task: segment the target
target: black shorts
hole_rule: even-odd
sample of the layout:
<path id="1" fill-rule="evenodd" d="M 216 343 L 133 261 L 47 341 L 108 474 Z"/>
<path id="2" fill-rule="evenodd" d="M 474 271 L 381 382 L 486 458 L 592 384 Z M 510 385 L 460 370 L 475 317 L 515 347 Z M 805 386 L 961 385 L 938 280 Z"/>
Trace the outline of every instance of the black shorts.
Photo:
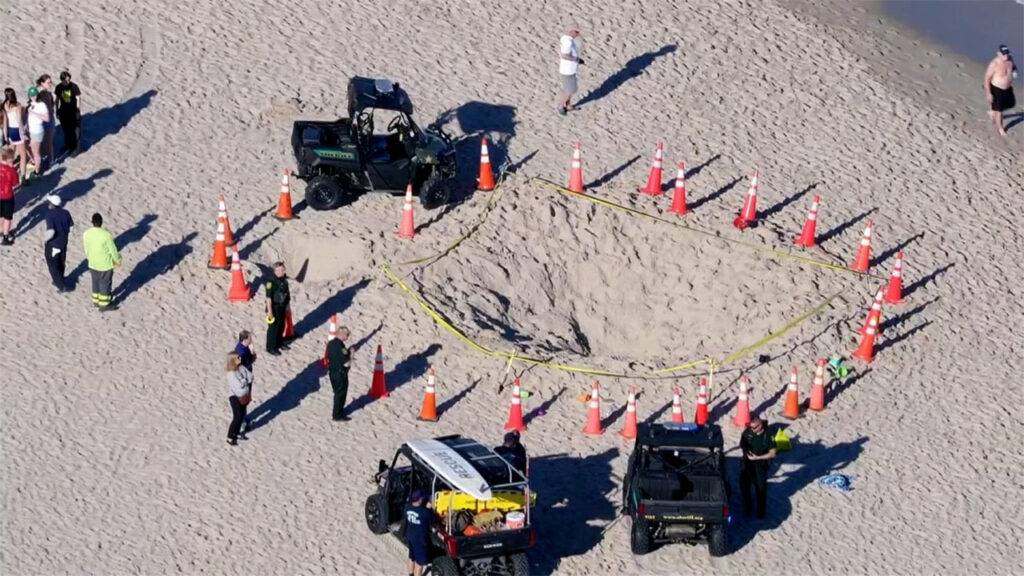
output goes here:
<path id="1" fill-rule="evenodd" d="M 992 97 L 991 110 L 1001 112 L 1008 110 L 1016 106 L 1015 98 L 1012 86 L 1006 89 L 1002 89 L 990 84 L 990 89 Z"/>
<path id="2" fill-rule="evenodd" d="M 8 200 L 0 200 L 0 219 L 4 219 L 9 220 L 13 219 L 15 208 L 15 203 L 13 198 Z"/>
<path id="3" fill-rule="evenodd" d="M 429 562 L 428 546 L 424 545 L 410 545 L 409 550 L 409 559 L 421 566 L 426 566 Z"/>

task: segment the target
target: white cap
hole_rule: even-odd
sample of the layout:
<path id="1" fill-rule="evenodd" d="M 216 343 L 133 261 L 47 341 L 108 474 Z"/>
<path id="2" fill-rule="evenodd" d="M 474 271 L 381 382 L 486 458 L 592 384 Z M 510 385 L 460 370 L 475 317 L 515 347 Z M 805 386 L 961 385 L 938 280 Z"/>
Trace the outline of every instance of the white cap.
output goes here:
<path id="1" fill-rule="evenodd" d="M 61 199 L 58 195 L 54 194 L 46 195 L 46 200 L 51 204 L 56 207 L 61 206 Z"/>

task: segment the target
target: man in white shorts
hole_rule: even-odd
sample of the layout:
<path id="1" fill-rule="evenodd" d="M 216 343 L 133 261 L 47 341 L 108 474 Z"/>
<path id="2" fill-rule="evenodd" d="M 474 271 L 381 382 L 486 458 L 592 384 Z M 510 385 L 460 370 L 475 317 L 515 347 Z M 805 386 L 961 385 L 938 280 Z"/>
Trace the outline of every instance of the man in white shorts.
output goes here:
<path id="1" fill-rule="evenodd" d="M 579 30 L 572 29 L 560 37 L 560 58 L 559 71 L 561 79 L 561 98 L 558 109 L 560 115 L 564 115 L 571 110 L 575 110 L 570 101 L 578 90 L 577 75 L 578 65 L 583 64 L 583 60 L 579 56 L 579 47 L 576 40 L 580 35 Z"/>

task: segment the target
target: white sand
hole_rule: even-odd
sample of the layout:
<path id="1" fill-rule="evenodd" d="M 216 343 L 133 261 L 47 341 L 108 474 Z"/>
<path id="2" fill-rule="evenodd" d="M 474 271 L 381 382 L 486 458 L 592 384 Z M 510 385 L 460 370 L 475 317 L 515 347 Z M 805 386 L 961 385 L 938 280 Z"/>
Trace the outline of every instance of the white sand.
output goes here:
<path id="1" fill-rule="evenodd" d="M 293 223 L 261 217 L 241 237 L 250 277 L 279 257 L 295 271 L 310 257 L 304 283 L 292 282 L 296 323 L 311 332 L 281 358 L 259 358 L 254 407 L 268 401 L 280 411 L 237 449 L 223 444 L 229 414 L 220 367 L 238 329 L 262 330 L 262 300 L 243 306 L 226 303 L 227 275 L 207 270 L 218 193 L 225 193 L 236 231 L 276 202 L 279 169 L 291 163 L 288 140 L 293 119 L 341 115 L 349 74 L 391 76 L 410 90 L 422 125 L 450 109 L 448 128 L 457 134 L 496 129 L 515 160 L 532 155 L 477 233 L 449 255 L 424 269 L 397 268 L 446 315 L 487 346 L 571 363 L 639 373 L 705 356 L 723 358 L 841 289 L 834 307 L 719 375 L 713 407 L 731 401 L 738 369 L 749 370 L 755 407 L 776 395 L 793 363 L 799 365 L 804 394 L 817 356 L 848 351 L 878 282 L 778 260 L 559 195 L 527 180 L 528 175 L 565 181 L 572 140 L 583 141 L 585 181 L 604 180 L 594 194 L 651 211 L 667 207 L 669 199 L 637 198 L 655 142 L 665 141 L 667 174 L 679 159 L 704 168 L 688 182 L 691 203 L 743 178 L 684 220 L 727 237 L 787 246 L 798 232 L 813 194 L 821 194 L 820 234 L 874 207 L 876 255 L 924 233 L 906 247 L 909 302 L 883 311 L 890 324 L 871 370 L 837 395 L 827 411 L 793 423 L 798 448 L 781 458 L 771 489 L 771 522 L 733 529 L 734 554 L 712 562 L 703 547 L 669 546 L 638 559 L 629 552 L 627 519 L 603 531 L 616 516 L 628 447 L 611 430 L 598 440 L 582 437 L 583 405 L 575 400 L 590 378 L 536 368 L 524 373 L 528 412 L 554 399 L 525 435 L 541 500 L 539 546 L 530 554 L 537 572 L 671 574 L 683 572 L 984 574 L 1020 572 L 1021 423 L 1016 362 L 1020 357 L 1020 191 L 1024 185 L 1020 125 L 1002 142 L 987 124 L 978 68 L 861 14 L 850 15 L 831 7 L 768 3 L 581 2 L 573 15 L 515 3 L 257 4 L 197 1 L 161 6 L 87 0 L 72 14 L 62 4 L 4 6 L 3 82 L 22 88 L 40 72 L 70 66 L 85 94 L 87 151 L 19 194 L 31 200 L 58 189 L 76 219 L 69 270 L 81 260 L 80 236 L 92 211 L 101 210 L 115 236 L 136 227 L 116 279 L 138 287 L 115 314 L 91 311 L 87 275 L 71 296 L 52 291 L 41 256 L 42 224 L 3 251 L 0 287 L 2 478 L 0 572 L 7 574 L 405 574 L 405 554 L 396 541 L 369 533 L 361 514 L 376 463 L 408 438 L 456 432 L 498 443 L 506 408 L 504 361 L 479 356 L 438 327 L 377 272 L 380 264 L 431 254 L 455 239 L 477 219 L 489 196 L 480 194 L 446 212 L 416 212 L 419 225 L 439 217 L 410 244 L 393 239 L 402 201 L 375 194 L 333 214 L 304 210 Z M 354 402 L 369 388 L 375 345 L 384 345 L 394 394 L 357 411 L 346 426 L 329 422 L 330 388 L 317 364 L 332 311 L 363 340 L 351 376 Z M 555 114 L 555 45 L 560 30 L 574 23 L 584 32 L 583 94 L 640 55 L 679 46 L 564 120 Z M 665 406 L 679 384 L 691 415 L 697 377 L 691 374 L 676 380 L 601 379 L 611 410 L 620 408 L 628 383 L 639 385 L 641 418 Z M 754 164 L 762 168 L 762 211 L 817 183 L 817 187 L 743 234 L 731 228 Z M 438 368 L 440 403 L 470 388 L 435 424 L 415 422 L 427 363 Z M 849 262 L 864 224 L 860 220 L 826 243 L 816 256 Z M 853 477 L 854 490 L 846 495 L 817 486 L 816 478 L 835 469 Z M 473 138 L 463 148 L 465 179 L 475 171 Z M 892 70 L 918 67 L 913 82 L 899 83 Z M 739 435 L 723 418 L 730 444 Z"/>

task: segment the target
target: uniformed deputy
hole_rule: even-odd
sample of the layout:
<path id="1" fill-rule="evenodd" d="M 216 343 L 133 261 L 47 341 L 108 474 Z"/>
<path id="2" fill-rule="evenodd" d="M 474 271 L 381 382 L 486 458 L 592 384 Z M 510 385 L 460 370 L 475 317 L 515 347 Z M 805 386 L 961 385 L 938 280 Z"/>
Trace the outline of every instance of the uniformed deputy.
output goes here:
<path id="1" fill-rule="evenodd" d="M 268 353 L 272 355 L 280 355 L 280 349 L 288 350 L 289 346 L 283 342 L 283 337 L 286 313 L 290 304 L 290 295 L 284 263 L 279 261 L 274 263 L 273 268 L 274 277 L 266 283 L 266 311 L 269 323 L 266 340 L 266 348 Z"/>
<path id="2" fill-rule="evenodd" d="M 744 503 L 745 511 L 748 515 L 752 512 L 750 491 L 752 487 L 756 498 L 756 513 L 758 518 L 764 518 L 766 513 L 767 483 L 771 462 L 777 453 L 774 440 L 767 431 L 766 422 L 761 418 L 754 418 L 743 432 L 741 436 L 740 445 L 743 455 L 740 474 L 740 486 Z"/>
<path id="3" fill-rule="evenodd" d="M 333 391 L 333 399 L 332 420 L 337 421 L 346 421 L 350 419 L 344 415 L 344 409 L 348 388 L 348 376 L 351 354 L 345 343 L 349 337 L 350 333 L 348 327 L 342 326 L 338 328 L 336 337 L 328 342 L 326 350 L 329 377 Z"/>

